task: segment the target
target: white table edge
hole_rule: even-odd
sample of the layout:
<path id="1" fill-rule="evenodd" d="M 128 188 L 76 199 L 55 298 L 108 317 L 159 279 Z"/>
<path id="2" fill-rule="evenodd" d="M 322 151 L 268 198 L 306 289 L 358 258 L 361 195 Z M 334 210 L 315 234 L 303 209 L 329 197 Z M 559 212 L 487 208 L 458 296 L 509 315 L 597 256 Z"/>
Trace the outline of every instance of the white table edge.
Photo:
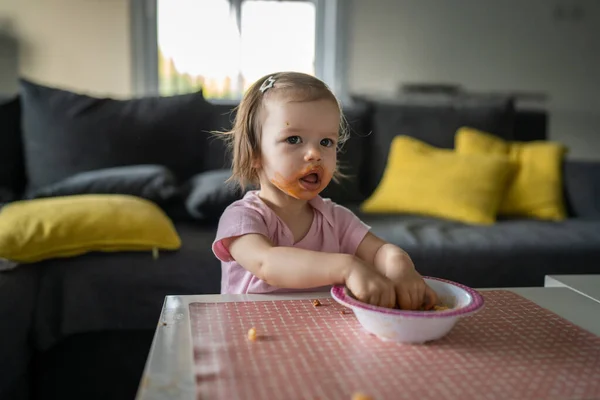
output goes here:
<path id="1" fill-rule="evenodd" d="M 189 304 L 197 302 L 204 302 L 208 303 L 217 302 L 262 301 L 324 298 L 330 297 L 328 292 L 320 292 L 316 293 L 281 294 L 219 295 L 166 296 L 163 305 L 158 323 L 136 396 L 136 400 L 162 400 L 166 398 L 174 400 L 196 400 L 196 385 L 194 375 L 193 348 L 189 314 Z M 176 351 L 164 351 L 170 349 Z"/>
<path id="2" fill-rule="evenodd" d="M 597 278 L 599 275 L 584 274 L 586 275 L 546 275 L 544 281 L 544 287 L 563 287 L 568 288 L 576 292 L 597 302 L 600 303 L 600 299 L 594 297 L 562 281 L 563 278 L 571 278 L 576 277 L 580 278 L 593 277 Z"/>
<path id="3" fill-rule="evenodd" d="M 282 294 L 261 295 L 257 294 L 247 295 L 210 295 L 166 296 L 158 324 L 135 400 L 161 400 L 167 398 L 175 400 L 196 400 L 196 386 L 194 374 L 193 349 L 189 315 L 189 304 L 196 302 L 208 302 L 265 301 L 325 298 L 331 295 L 326 292 L 318 293 Z M 566 287 L 531 287 L 529 288 L 497 288 L 496 290 L 510 290 L 557 314 L 575 324 L 595 334 L 600 336 L 600 323 L 589 323 L 589 312 L 600 314 L 600 306 L 597 302 Z M 563 299 L 579 302 L 574 308 Z M 477 289 L 481 290 L 493 290 L 495 289 Z"/>

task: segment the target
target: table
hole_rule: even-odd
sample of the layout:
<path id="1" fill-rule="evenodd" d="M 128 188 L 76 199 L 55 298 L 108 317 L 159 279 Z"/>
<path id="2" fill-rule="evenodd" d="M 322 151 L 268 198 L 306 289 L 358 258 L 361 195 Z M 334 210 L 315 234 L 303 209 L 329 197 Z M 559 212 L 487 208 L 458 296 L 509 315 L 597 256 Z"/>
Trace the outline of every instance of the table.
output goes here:
<path id="1" fill-rule="evenodd" d="M 566 287 L 592 299 L 600 302 L 600 275 L 550 275 L 545 277 L 545 287 Z"/>
<path id="2" fill-rule="evenodd" d="M 166 297 L 148 359 L 140 384 L 136 400 L 170 399 L 181 400 L 195 400 L 196 386 L 193 371 L 194 366 L 189 313 L 189 304 L 195 302 L 267 301 L 276 299 L 285 300 L 324 298 L 329 295 L 326 293 L 301 293 L 295 294 L 260 295 L 218 295 L 172 296 Z M 565 287 L 547 288 L 537 288 L 514 288 L 508 289 L 557 314 L 575 324 L 595 334 L 600 336 L 600 303 Z M 598 318 L 589 317 L 596 314 Z"/>

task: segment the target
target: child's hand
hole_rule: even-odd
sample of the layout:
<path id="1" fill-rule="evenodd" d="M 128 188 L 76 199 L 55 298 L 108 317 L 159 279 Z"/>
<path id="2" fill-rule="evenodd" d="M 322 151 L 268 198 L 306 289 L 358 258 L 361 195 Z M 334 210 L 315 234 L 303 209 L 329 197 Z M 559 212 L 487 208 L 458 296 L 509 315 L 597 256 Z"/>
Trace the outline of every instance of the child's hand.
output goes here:
<path id="1" fill-rule="evenodd" d="M 345 281 L 347 287 L 357 299 L 363 302 L 383 307 L 392 308 L 396 305 L 396 296 L 393 282 L 365 263 L 361 259 L 356 258 Z"/>
<path id="2" fill-rule="evenodd" d="M 408 255 L 387 266 L 385 274 L 394 284 L 397 301 L 401 309 L 412 310 L 420 309 L 422 307 L 429 309 L 435 305 L 438 301 L 437 295 L 425 282 L 422 277 L 416 270 L 412 261 Z"/>

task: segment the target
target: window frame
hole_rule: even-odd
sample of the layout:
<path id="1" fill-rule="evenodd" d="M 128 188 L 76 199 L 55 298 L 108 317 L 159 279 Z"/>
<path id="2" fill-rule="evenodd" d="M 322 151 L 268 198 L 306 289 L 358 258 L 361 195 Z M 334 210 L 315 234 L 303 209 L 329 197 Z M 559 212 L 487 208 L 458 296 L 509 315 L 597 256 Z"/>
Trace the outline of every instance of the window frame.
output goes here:
<path id="1" fill-rule="evenodd" d="M 350 13 L 348 0 L 298 0 L 302 1 L 312 1 L 315 5 L 316 20 L 315 25 L 315 75 L 329 85 L 338 98 L 343 101 L 348 98 L 347 70 L 346 66 L 347 56 L 348 22 Z M 157 0 L 130 0 L 130 13 L 132 92 L 135 96 L 159 96 L 158 56 Z M 238 15 L 240 14 L 242 0 L 230 0 Z M 222 102 L 218 100 L 210 100 L 216 102 Z"/>

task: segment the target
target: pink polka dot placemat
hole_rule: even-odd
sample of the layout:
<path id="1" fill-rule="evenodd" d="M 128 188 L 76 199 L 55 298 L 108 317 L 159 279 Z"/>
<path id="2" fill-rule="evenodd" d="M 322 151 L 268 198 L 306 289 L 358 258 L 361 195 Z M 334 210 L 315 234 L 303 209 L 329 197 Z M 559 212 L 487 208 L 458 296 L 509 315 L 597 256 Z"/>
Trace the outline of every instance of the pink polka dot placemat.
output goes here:
<path id="1" fill-rule="evenodd" d="M 351 399 L 356 392 L 366 393 L 374 400 L 393 399 L 600 399 L 600 338 L 574 325 L 553 313 L 512 292 L 497 290 L 482 292 L 486 302 L 485 308 L 474 316 L 463 318 L 445 338 L 421 346 L 384 342 L 364 331 L 352 312 L 330 299 L 320 299 L 321 306 L 315 307 L 311 300 L 290 300 L 226 303 L 190 303 L 190 312 L 198 399 Z M 248 330 L 256 328 L 257 340 L 248 340 Z"/>

